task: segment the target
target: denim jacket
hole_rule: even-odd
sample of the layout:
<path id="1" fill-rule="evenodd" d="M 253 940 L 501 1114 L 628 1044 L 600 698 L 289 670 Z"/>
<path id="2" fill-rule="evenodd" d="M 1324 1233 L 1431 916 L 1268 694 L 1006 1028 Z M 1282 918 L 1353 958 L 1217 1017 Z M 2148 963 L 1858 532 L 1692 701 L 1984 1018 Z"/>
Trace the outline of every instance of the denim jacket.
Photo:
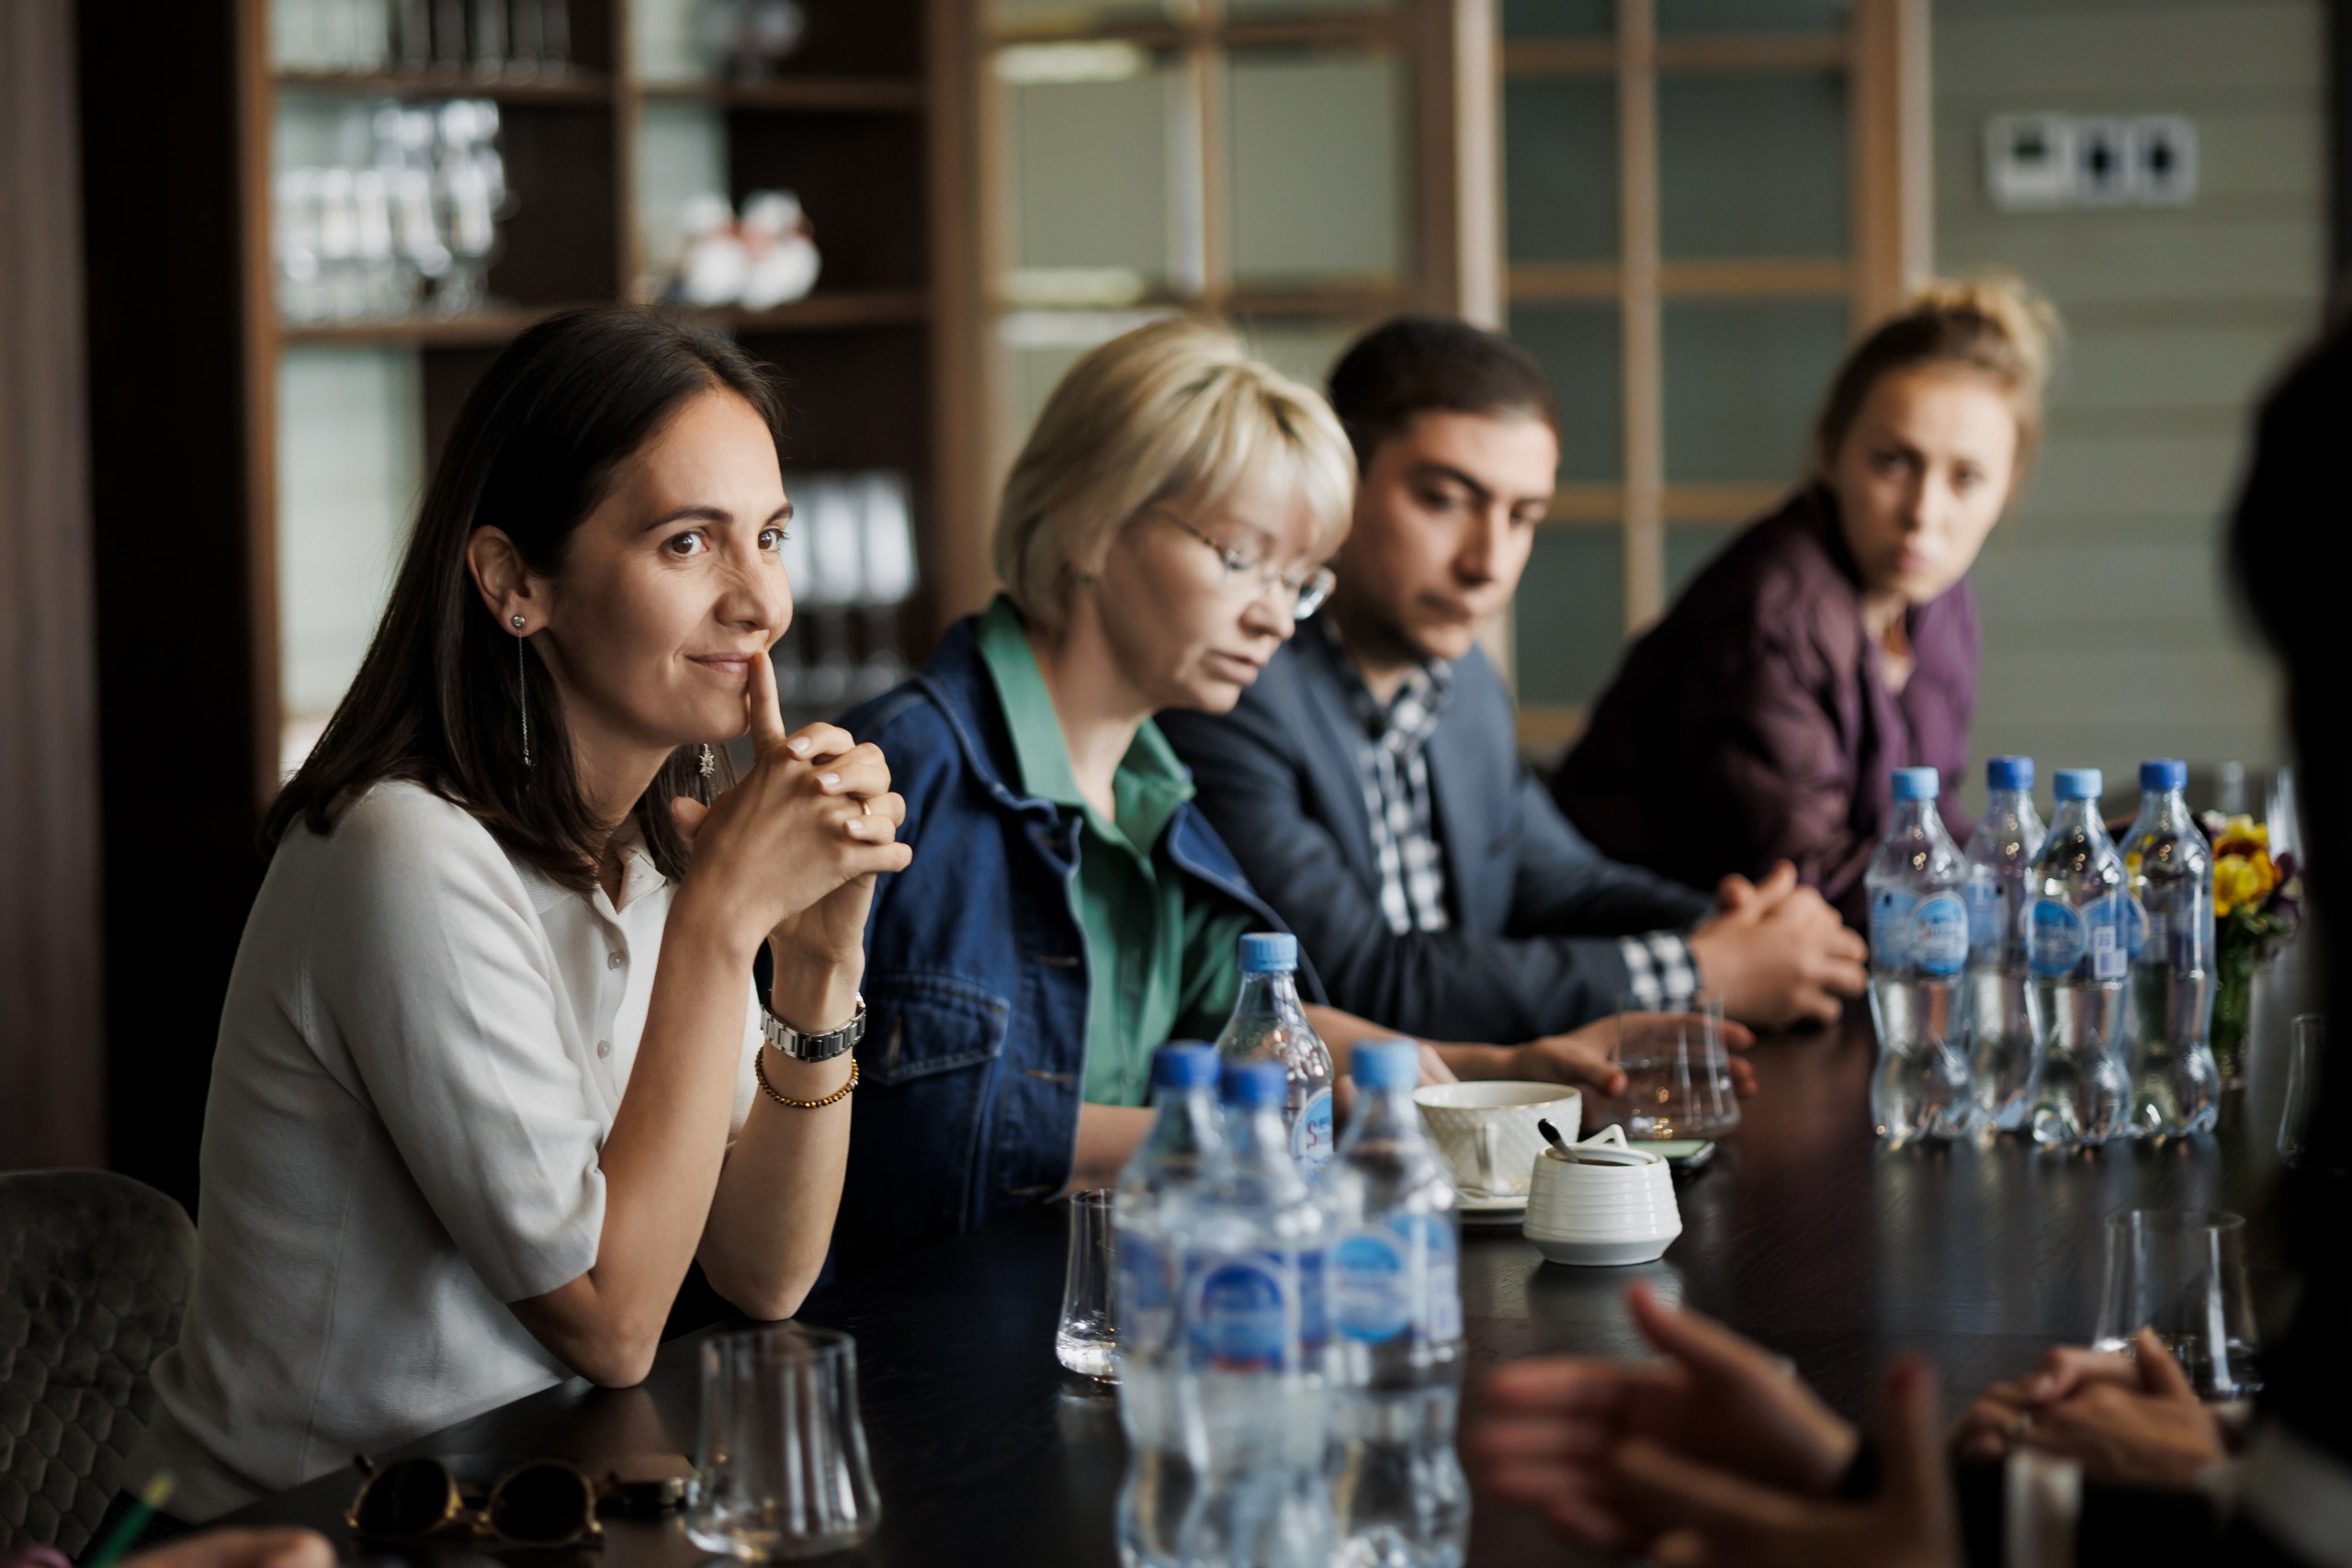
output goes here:
<path id="1" fill-rule="evenodd" d="M 1080 817 L 1007 784 L 1019 774 L 1001 705 L 967 618 L 951 628 L 933 660 L 911 680 L 846 714 L 842 726 L 882 749 L 907 808 L 902 836 L 915 851 L 910 869 L 879 878 L 869 922 L 865 994 L 868 1011 L 834 1256 L 851 1269 L 1057 1195 L 1073 1170 L 1091 996 L 1087 954 L 1073 897 Z M 1169 857 L 1182 872 L 1242 904 L 1272 930 L 1287 929 L 1256 894 L 1204 815 L 1188 801 L 1165 829 Z M 1301 995 L 1320 1001 L 1319 986 L 1302 960 Z"/>

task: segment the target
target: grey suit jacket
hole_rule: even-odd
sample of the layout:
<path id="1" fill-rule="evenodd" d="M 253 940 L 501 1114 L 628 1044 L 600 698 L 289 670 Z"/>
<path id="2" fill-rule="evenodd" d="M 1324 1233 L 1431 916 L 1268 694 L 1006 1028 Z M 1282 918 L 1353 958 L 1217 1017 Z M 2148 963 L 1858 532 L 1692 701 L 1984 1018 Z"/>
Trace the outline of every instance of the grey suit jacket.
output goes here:
<path id="1" fill-rule="evenodd" d="M 1295 931 L 1338 1007 L 1402 1031 L 1442 1040 L 1514 1043 L 1577 1027 L 1611 1011 L 1629 979 L 1617 937 L 1692 925 L 1712 908 L 1708 895 L 1601 856 L 1571 827 L 1518 756 L 1512 703 L 1497 672 L 1476 650 L 1453 667 L 1454 689 L 1427 749 L 1453 927 L 1446 931 L 1394 933 L 1379 908 L 1379 880 L 1355 750 L 1363 735 L 1335 660 L 1323 649 L 1289 646 L 1278 653 L 1229 716 L 1164 712 L 1156 720 L 1194 775 L 1200 804 L 1260 893 Z"/>

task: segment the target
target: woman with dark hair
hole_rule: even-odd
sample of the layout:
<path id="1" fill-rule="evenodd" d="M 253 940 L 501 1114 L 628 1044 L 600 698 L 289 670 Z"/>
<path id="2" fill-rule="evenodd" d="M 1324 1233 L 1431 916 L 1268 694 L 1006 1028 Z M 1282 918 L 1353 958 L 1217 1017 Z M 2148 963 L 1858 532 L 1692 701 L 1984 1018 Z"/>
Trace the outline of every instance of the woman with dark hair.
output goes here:
<path id="1" fill-rule="evenodd" d="M 1560 807 L 1603 854 L 1706 889 L 1730 874 L 1759 879 L 1783 860 L 1860 929 L 1864 920 L 1862 874 L 1889 819 L 1891 771 L 1914 764 L 1938 768 L 1955 804 L 1978 682 L 1978 622 L 1965 575 L 2027 473 L 2039 432 L 2052 318 L 2047 306 L 2012 284 L 1937 283 L 1854 345 L 1835 378 L 1816 425 L 1814 479 L 1737 536 L 1699 573 L 1657 626 L 1634 644 L 1552 783 Z"/>
<path id="2" fill-rule="evenodd" d="M 755 364 L 727 342 L 635 311 L 570 312 L 530 328 L 499 356 L 460 411 L 367 660 L 319 744 L 266 818 L 270 868 L 245 930 L 223 1014 L 206 1116 L 198 1268 L 180 1343 L 157 1364 L 158 1417 L 128 1474 L 172 1473 L 177 1515 L 199 1520 L 577 1373 L 611 1386 L 640 1381 L 690 1261 L 741 1311 L 765 1319 L 792 1314 L 823 1264 L 845 1164 L 866 911 L 875 875 L 910 863 L 883 756 L 828 725 L 786 735 L 767 653 L 790 621 L 776 395 Z M 749 731 L 756 760 L 729 788 L 719 747 Z M 758 998 L 749 978 L 764 945 L 774 986 Z"/>

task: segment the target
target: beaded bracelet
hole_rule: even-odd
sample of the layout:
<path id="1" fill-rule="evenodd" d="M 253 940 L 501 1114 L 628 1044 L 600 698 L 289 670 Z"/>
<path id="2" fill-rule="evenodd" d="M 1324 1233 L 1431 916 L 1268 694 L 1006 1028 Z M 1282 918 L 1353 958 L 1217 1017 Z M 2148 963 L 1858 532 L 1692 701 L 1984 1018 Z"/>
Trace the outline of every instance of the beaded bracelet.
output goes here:
<path id="1" fill-rule="evenodd" d="M 762 1052 L 754 1054 L 754 1073 L 760 1088 L 768 1099 L 784 1107 L 798 1110 L 813 1110 L 824 1108 L 839 1101 L 850 1095 L 857 1086 L 859 1079 L 859 1066 L 855 1055 L 852 1056 L 852 1071 L 846 1082 L 832 1092 L 817 1099 L 802 1100 L 787 1096 L 775 1089 L 765 1076 Z"/>

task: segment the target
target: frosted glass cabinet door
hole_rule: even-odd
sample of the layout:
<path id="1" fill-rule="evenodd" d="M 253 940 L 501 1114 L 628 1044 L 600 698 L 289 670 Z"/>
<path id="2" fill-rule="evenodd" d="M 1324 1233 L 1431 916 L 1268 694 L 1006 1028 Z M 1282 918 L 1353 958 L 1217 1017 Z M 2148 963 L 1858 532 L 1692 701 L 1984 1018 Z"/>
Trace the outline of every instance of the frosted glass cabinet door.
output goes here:
<path id="1" fill-rule="evenodd" d="M 1521 703 L 1574 707 L 1587 705 L 1602 690 L 1616 664 L 1625 633 L 1623 535 L 1616 526 L 1554 525 L 1539 529 L 1514 606 L 1516 686 Z"/>
<path id="2" fill-rule="evenodd" d="M 1005 97 L 1013 273 L 1006 290 L 1017 299 L 1037 303 L 1119 303 L 1167 287 L 1180 264 L 1180 196 L 1186 184 L 1184 116 L 1189 113 L 1188 77 L 1177 59 L 1120 42 L 1019 46 L 998 51 L 996 72 Z"/>
<path id="3" fill-rule="evenodd" d="M 277 532 L 276 558 L 284 765 L 299 765 L 356 672 L 383 607 L 420 499 L 424 464 L 420 360 L 415 350 L 292 346 L 278 364 L 277 457 Z"/>
<path id="4" fill-rule="evenodd" d="M 1849 243 L 1847 103 L 1843 76 L 1829 72 L 1782 74 L 1666 76 L 1658 88 L 1661 250 L 1668 261 L 1689 258 L 1837 257 Z"/>
<path id="5" fill-rule="evenodd" d="M 1624 436 L 1623 387 L 1623 341 L 1620 311 L 1613 304 L 1517 302 L 1510 307 L 1509 333 L 1539 361 L 1552 387 L 1560 415 L 1561 457 L 1559 477 L 1563 483 L 1614 483 L 1622 476 Z"/>
<path id="6" fill-rule="evenodd" d="M 1843 351 L 1849 324 L 1848 307 L 1841 298 L 1792 299 L 1669 301 L 1663 310 L 1665 453 L 1668 481 L 1770 485 L 1792 482 L 1808 468 L 1811 423 Z"/>
<path id="7" fill-rule="evenodd" d="M 1503 108 L 1508 254 L 1513 263 L 1614 262 L 1620 250 L 1619 143 L 1615 89 L 1605 78 L 1515 79 L 1505 84 Z"/>
<path id="8" fill-rule="evenodd" d="M 1389 283 L 1406 273 L 1410 124 L 1406 71 L 1394 58 L 1289 50 L 1236 51 L 1230 57 L 1227 85 L 1228 123 L 1227 172 L 1233 276 L 1241 288 L 1285 288 Z"/>

